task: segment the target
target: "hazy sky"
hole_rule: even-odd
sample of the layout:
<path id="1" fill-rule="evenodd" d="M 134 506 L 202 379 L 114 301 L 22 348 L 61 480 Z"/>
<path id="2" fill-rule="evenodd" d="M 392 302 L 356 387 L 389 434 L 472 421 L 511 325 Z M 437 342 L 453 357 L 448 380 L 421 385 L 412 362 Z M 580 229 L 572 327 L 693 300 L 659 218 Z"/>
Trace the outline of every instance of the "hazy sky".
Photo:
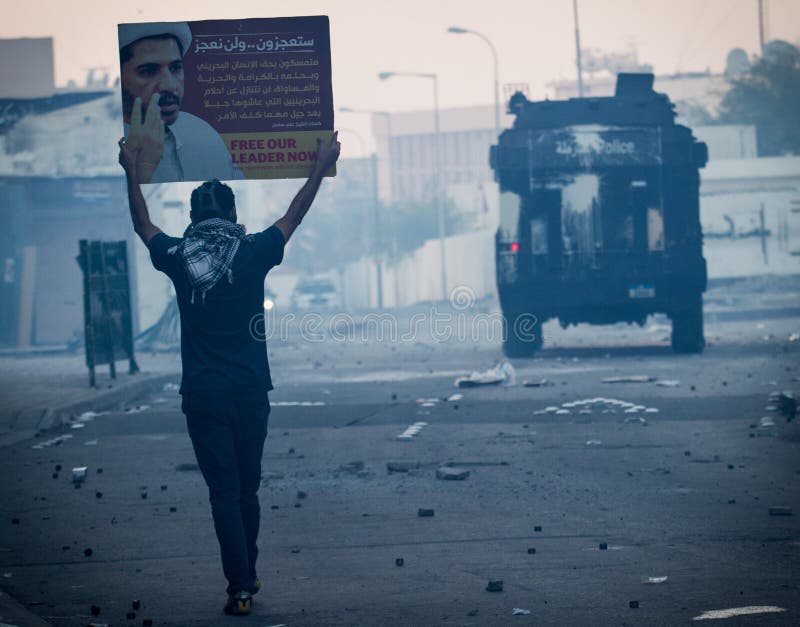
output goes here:
<path id="1" fill-rule="evenodd" d="M 395 111 L 432 107 L 431 81 L 397 77 L 383 83 L 375 74 L 386 70 L 438 73 L 441 107 L 492 103 L 492 62 L 488 46 L 476 36 L 447 34 L 446 27 L 454 25 L 480 31 L 494 43 L 499 57 L 499 83 L 529 83 L 533 97 L 543 97 L 550 80 L 575 77 L 575 46 L 571 0 L 252 0 L 203 3 L 187 0 L 71 0 L 38 0 L 6 8 L 0 26 L 0 38 L 53 36 L 57 85 L 63 85 L 71 78 L 82 84 L 88 67 L 107 67 L 113 77 L 118 75 L 116 24 L 121 22 L 248 18 L 322 14 L 330 16 L 331 24 L 334 106 Z M 758 52 L 757 0 L 578 0 L 582 46 L 622 52 L 635 45 L 641 62 L 654 65 L 656 73 L 723 69 L 726 53 L 733 47 L 742 47 L 750 54 Z M 796 0 L 767 0 L 767 36 L 797 43 L 800 39 L 800 2 Z M 372 139 L 367 116 L 337 113 L 336 126 L 357 131 L 369 145 Z M 344 133 L 345 153 L 354 156 L 361 152 L 358 142 Z"/>

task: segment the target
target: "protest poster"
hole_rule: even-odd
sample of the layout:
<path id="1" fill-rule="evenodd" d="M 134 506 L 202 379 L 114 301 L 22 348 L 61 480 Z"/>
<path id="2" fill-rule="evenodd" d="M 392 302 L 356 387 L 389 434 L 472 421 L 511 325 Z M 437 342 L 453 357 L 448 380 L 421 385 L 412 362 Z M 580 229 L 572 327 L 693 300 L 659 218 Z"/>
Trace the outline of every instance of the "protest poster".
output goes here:
<path id="1" fill-rule="evenodd" d="M 131 141 L 148 132 L 146 107 L 154 93 L 158 95 L 158 104 L 165 131 L 162 150 L 151 161 L 156 164 L 146 183 L 218 179 L 306 178 L 316 159 L 317 138 L 329 142 L 333 132 L 333 104 L 331 78 L 329 21 L 326 16 L 299 17 L 118 24 L 124 128 L 125 136 Z M 145 109 L 140 117 L 132 110 L 135 97 L 141 98 Z M 335 165 L 326 175 L 335 176 Z"/>

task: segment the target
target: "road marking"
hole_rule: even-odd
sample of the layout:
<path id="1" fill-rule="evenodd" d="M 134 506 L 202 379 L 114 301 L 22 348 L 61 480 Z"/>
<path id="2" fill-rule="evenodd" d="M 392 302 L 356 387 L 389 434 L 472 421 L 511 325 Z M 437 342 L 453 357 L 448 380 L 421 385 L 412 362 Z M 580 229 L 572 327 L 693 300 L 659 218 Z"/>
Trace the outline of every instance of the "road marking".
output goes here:
<path id="1" fill-rule="evenodd" d="M 429 424 L 426 422 L 416 422 L 410 426 L 402 433 L 396 437 L 397 440 L 408 441 L 414 438 L 424 427 Z"/>
<path id="2" fill-rule="evenodd" d="M 747 606 L 745 607 L 732 608 L 721 610 L 707 611 L 700 615 L 693 618 L 693 620 L 724 619 L 736 616 L 750 615 L 766 613 L 776 613 L 785 612 L 786 609 L 775 606 Z"/>
<path id="3" fill-rule="evenodd" d="M 282 406 L 286 407 L 291 406 L 314 407 L 325 406 L 327 403 L 320 401 L 278 401 L 274 402 L 270 402 L 270 406 Z"/>

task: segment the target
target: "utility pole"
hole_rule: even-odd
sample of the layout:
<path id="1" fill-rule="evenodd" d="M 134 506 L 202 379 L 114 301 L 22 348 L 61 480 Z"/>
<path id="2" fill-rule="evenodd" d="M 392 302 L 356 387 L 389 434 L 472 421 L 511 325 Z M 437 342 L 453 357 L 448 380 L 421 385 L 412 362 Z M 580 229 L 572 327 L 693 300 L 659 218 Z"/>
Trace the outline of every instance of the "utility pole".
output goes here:
<path id="1" fill-rule="evenodd" d="M 765 42 L 764 21 L 764 0 L 758 0 L 758 7 L 759 29 L 759 39 L 761 55 L 763 58 Z"/>
<path id="2" fill-rule="evenodd" d="M 579 27 L 578 15 L 577 0 L 573 0 L 573 7 L 575 31 L 576 53 L 577 74 L 578 80 L 578 93 L 581 99 L 584 95 L 582 76 L 582 66 Z"/>

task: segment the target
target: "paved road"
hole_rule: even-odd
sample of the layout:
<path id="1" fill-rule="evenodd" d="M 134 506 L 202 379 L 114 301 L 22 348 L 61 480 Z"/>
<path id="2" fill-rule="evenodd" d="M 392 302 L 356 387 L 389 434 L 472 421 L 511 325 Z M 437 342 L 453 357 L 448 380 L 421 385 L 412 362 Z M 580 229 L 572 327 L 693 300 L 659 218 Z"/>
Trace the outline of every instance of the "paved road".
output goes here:
<path id="1" fill-rule="evenodd" d="M 550 330 L 548 348 L 534 361 L 515 361 L 517 386 L 455 390 L 454 376 L 490 366 L 500 355 L 494 343 L 385 342 L 301 344 L 292 339 L 271 349 L 276 386 L 264 465 L 261 575 L 266 583 L 250 619 L 226 619 L 221 613 L 224 589 L 204 485 L 196 470 L 176 392 L 169 390 L 136 402 L 130 409 L 94 417 L 78 429 L 69 428 L 4 449 L 0 465 L 3 478 L 0 526 L 0 584 L 22 604 L 57 627 L 83 626 L 88 623 L 178 625 L 680 625 L 711 611 L 752 606 L 774 607 L 785 611 L 724 619 L 725 625 L 788 625 L 800 622 L 797 575 L 800 570 L 800 428 L 768 409 L 770 392 L 797 388 L 799 343 L 786 340 L 797 328 L 797 320 L 722 322 L 708 327 L 710 346 L 702 356 L 673 356 L 660 327 Z M 662 387 L 653 382 L 608 384 L 602 378 L 627 374 L 679 381 L 677 387 Z M 471 471 L 465 481 L 438 481 L 435 469 L 446 463 Z M 71 486 L 70 468 L 86 465 L 89 477 L 79 490 Z M 427 423 L 410 442 L 395 439 L 416 421 Z M 411 472 L 388 473 L 387 462 L 410 462 Z M 503 580 L 504 592 L 486 592 L 488 580 Z M 125 619 L 133 598 L 142 601 L 134 619 Z M 775 506 L 793 508 L 793 516 L 769 515 Z M 551 384 L 533 389 L 518 384 L 544 378 Z M 417 516 L 419 507 L 435 509 L 433 518 Z M 626 414 L 620 401 L 644 407 Z M 60 434 L 74 437 L 37 448 Z M 772 417 L 775 426 L 761 427 L 763 416 Z M 511 615 L 514 607 L 531 611 L 529 615 Z"/>

